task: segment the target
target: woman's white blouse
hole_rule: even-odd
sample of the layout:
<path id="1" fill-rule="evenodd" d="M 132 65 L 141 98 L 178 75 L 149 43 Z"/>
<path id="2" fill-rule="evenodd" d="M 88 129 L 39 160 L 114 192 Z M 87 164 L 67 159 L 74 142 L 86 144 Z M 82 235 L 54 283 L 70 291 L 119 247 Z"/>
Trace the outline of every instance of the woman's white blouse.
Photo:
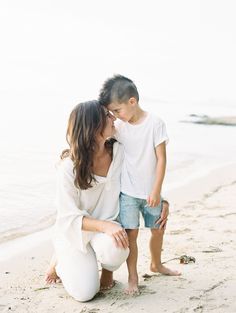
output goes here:
<path id="1" fill-rule="evenodd" d="M 121 171 L 121 166 L 123 159 L 123 147 L 116 141 L 113 146 L 113 159 L 106 177 L 95 176 L 97 182 L 94 182 L 92 187 L 86 190 L 82 190 L 75 187 L 74 182 L 73 163 L 71 159 L 67 158 L 61 161 L 58 171 L 58 179 L 56 199 L 57 212 L 57 216 L 54 231 L 54 241 L 68 244 L 74 248 L 86 253 L 87 251 L 86 246 L 93 236 L 93 232 L 82 230 L 82 220 L 84 216 L 89 216 L 101 220 L 114 220 L 117 218 L 119 211 L 120 175 Z"/>

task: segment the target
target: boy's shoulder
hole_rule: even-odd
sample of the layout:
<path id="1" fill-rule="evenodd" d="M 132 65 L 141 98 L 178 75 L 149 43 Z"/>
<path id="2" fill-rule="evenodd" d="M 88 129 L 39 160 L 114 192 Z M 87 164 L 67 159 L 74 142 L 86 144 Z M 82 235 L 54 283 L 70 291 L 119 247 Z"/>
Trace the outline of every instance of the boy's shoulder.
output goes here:
<path id="1" fill-rule="evenodd" d="M 152 112 L 148 112 L 148 116 L 150 121 L 152 121 L 154 125 L 159 126 L 163 125 L 164 124 L 165 124 L 162 118 L 159 117 L 159 116 Z"/>
<path id="2" fill-rule="evenodd" d="M 166 125 L 165 124 L 162 118 L 159 117 L 159 116 L 152 112 L 147 112 L 147 116 L 143 122 L 140 124 L 146 127 L 148 124 L 151 128 L 153 127 L 158 128 L 164 125 Z M 128 127 L 129 129 L 129 125 L 128 123 L 118 119 L 115 122 L 116 133 L 116 137 L 117 137 L 119 133 L 122 133 L 127 130 L 125 129 Z"/>

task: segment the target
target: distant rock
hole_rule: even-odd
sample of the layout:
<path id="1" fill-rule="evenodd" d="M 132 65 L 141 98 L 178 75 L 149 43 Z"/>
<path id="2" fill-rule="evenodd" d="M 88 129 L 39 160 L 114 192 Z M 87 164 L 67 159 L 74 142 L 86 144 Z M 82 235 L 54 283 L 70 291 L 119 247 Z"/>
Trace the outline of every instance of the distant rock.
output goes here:
<path id="1" fill-rule="evenodd" d="M 190 119 L 188 120 L 184 120 L 180 122 L 189 123 L 191 123 L 209 125 L 215 125 L 232 126 L 236 126 L 236 116 L 226 116 L 214 117 L 210 117 L 206 115 L 201 115 L 191 114 L 189 115 Z"/>

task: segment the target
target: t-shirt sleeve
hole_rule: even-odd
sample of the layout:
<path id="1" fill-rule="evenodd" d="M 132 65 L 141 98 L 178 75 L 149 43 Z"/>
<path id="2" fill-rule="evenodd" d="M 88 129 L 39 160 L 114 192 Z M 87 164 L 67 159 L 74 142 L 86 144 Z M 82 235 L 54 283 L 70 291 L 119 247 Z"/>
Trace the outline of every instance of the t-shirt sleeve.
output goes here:
<path id="1" fill-rule="evenodd" d="M 57 230 L 67 239 L 74 248 L 86 253 L 86 247 L 84 243 L 85 241 L 83 237 L 87 235 L 82 230 L 82 221 L 84 216 L 89 216 L 88 212 L 80 209 L 79 206 L 79 189 L 76 188 L 74 184 L 73 163 L 70 159 L 64 159 L 58 169 L 57 191 L 56 195 L 57 217 L 56 225 Z"/>
<path id="2" fill-rule="evenodd" d="M 154 147 L 156 147 L 160 144 L 164 142 L 167 144 L 169 140 L 167 133 L 166 126 L 164 122 L 162 120 L 158 119 L 158 121 L 155 121 L 154 126 Z"/>

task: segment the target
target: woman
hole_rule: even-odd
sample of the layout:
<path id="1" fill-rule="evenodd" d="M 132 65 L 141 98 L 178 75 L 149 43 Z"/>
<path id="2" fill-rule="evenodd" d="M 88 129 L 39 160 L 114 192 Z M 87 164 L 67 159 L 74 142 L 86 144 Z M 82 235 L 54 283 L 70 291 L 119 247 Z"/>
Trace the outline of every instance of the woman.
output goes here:
<path id="1" fill-rule="evenodd" d="M 119 211 L 120 173 L 123 154 L 120 144 L 106 138 L 113 136 L 115 131 L 114 124 L 115 117 L 111 114 L 96 101 L 89 101 L 75 106 L 70 116 L 67 131 L 67 141 L 70 148 L 62 152 L 62 160 L 59 169 L 57 195 L 57 207 L 58 213 L 55 226 L 54 244 L 56 255 L 56 273 L 61 280 L 68 293 L 78 301 L 87 301 L 93 298 L 100 288 L 100 284 L 103 288 L 110 288 L 113 284 L 112 273 L 125 261 L 129 253 L 127 236 L 125 231 L 116 221 Z M 101 262 L 102 270 L 100 282 L 97 261 Z M 48 276 L 48 282 L 52 277 L 53 267 Z"/>

